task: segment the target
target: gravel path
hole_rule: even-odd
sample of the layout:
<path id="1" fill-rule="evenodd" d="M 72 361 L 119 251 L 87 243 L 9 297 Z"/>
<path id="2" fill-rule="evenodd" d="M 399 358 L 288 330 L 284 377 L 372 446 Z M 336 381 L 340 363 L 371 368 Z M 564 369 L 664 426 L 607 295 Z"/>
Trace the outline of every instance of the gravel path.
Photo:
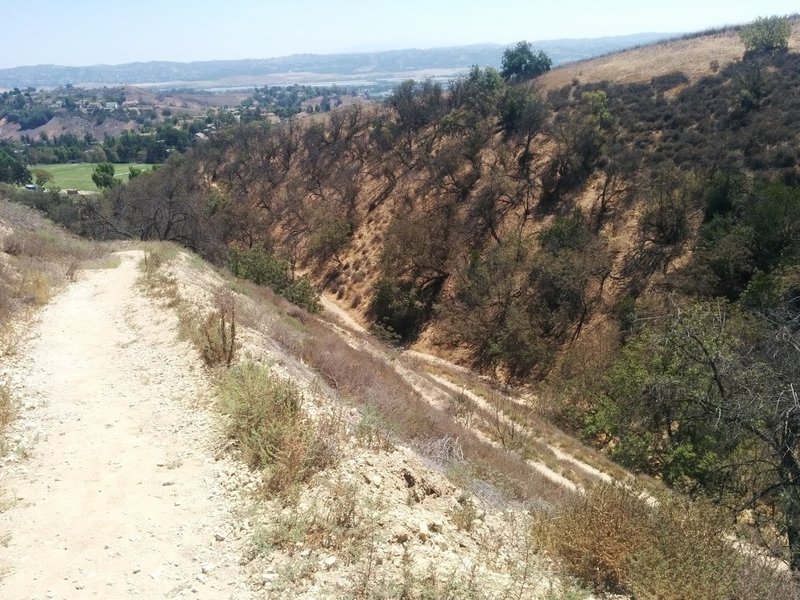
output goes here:
<path id="1" fill-rule="evenodd" d="M 196 357 L 188 347 L 175 341 L 176 320 L 171 311 L 158 308 L 136 288 L 138 251 L 121 252 L 122 264 L 116 269 L 88 271 L 40 313 L 12 362 L 1 365 L 24 409 L 13 435 L 24 452 L 13 451 L 0 466 L 0 485 L 13 505 L 0 515 L 0 537 L 8 535 L 5 545 L 0 542 L 0 567 L 7 574 L 0 582 L 0 597 L 16 600 L 63 598 L 177 598 L 244 599 L 251 597 L 239 560 L 247 534 L 235 517 L 240 505 L 236 482 L 242 480 L 241 468 L 226 458 L 214 460 L 221 443 L 211 415 L 203 408 L 208 398 L 208 387 Z"/>

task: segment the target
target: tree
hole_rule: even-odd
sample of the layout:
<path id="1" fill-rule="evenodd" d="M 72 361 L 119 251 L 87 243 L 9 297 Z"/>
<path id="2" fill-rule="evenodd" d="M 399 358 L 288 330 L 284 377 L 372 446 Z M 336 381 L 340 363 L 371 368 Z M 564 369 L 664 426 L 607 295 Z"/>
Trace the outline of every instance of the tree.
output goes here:
<path id="1" fill-rule="evenodd" d="M 31 173 L 23 163 L 15 157 L 12 151 L 7 151 L 0 146 L 0 182 L 15 184 L 26 184 L 31 182 Z"/>
<path id="2" fill-rule="evenodd" d="M 520 170 L 524 177 L 529 177 L 532 157 L 531 146 L 535 136 L 542 131 L 547 118 L 547 107 L 543 99 L 533 91 L 522 87 L 509 87 L 506 92 L 500 104 L 500 113 L 502 128 L 507 138 L 519 140 L 522 144 L 523 150 L 518 160 Z"/>
<path id="3" fill-rule="evenodd" d="M 760 17 L 742 29 L 740 36 L 746 50 L 746 55 L 765 52 L 788 51 L 788 43 L 791 32 L 791 22 L 785 17 L 772 16 L 774 17 Z"/>
<path id="4" fill-rule="evenodd" d="M 791 569 L 800 571 L 800 379 L 800 313 L 797 306 L 797 281 L 785 293 L 786 304 L 760 313 L 740 310 L 722 301 L 685 307 L 675 304 L 665 318 L 651 323 L 635 335 L 609 373 L 604 393 L 599 399 L 586 432 L 590 436 L 605 434 L 605 440 L 614 440 L 613 455 L 622 462 L 661 477 L 670 484 L 735 503 L 734 509 L 769 506 L 788 541 Z"/>
<path id="5" fill-rule="evenodd" d="M 502 59 L 502 65 L 501 74 L 504 79 L 517 82 L 524 81 L 537 77 L 550 70 L 552 66 L 552 62 L 549 56 L 542 50 L 535 54 L 530 43 L 526 41 L 520 41 L 514 47 L 510 47 L 505 50 Z"/>
<path id="6" fill-rule="evenodd" d="M 496 112 L 498 103 L 504 93 L 505 83 L 496 70 L 490 67 L 483 69 L 474 65 L 466 77 L 461 77 L 452 83 L 450 97 L 451 108 L 465 108 L 481 118 L 486 117 Z"/>
<path id="7" fill-rule="evenodd" d="M 47 171 L 43 169 L 33 169 L 32 173 L 37 186 L 40 187 L 44 187 L 46 183 L 54 181 L 53 175 Z"/>
<path id="8" fill-rule="evenodd" d="M 118 182 L 114 176 L 115 171 L 113 163 L 103 162 L 95 166 L 92 175 L 92 180 L 99 189 L 106 189 L 114 187 Z"/>

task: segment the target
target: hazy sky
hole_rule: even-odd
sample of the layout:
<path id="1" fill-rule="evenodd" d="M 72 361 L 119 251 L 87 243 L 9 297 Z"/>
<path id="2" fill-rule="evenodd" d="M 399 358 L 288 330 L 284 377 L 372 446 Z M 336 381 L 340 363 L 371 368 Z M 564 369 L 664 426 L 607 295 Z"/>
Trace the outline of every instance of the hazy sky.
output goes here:
<path id="1" fill-rule="evenodd" d="M 0 68 L 36 64 L 92 65 L 155 60 L 200 60 L 273 57 L 296 53 L 316 53 L 442 46 L 486 42 L 509 43 L 522 39 L 533 40 L 603 36 L 645 32 L 687 32 L 718 25 L 745 22 L 758 16 L 793 13 L 800 9 L 796 0 L 392 0 L 267 0 L 197 0 L 176 2 L 171 0 L 134 0 L 130 2 L 107 0 L 1 0 L 0 13 L 4 25 L 0 43 Z"/>

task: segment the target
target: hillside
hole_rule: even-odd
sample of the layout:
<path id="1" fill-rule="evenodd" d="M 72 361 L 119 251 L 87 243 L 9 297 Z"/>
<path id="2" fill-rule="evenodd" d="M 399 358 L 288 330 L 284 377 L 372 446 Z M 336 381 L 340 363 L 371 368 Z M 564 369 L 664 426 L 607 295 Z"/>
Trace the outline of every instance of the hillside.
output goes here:
<path id="1" fill-rule="evenodd" d="M 157 202 L 131 216 L 133 228 L 170 227 L 170 234 L 212 257 L 226 253 L 225 246 L 260 247 L 285 257 L 363 319 L 377 319 L 404 339 L 449 354 L 467 351 L 478 365 L 514 368 L 507 359 L 473 346 L 436 307 L 460 308 L 481 319 L 469 286 L 488 285 L 481 270 L 494 261 L 513 260 L 505 285 L 519 286 L 518 275 L 527 270 L 532 288 L 553 286 L 552 311 L 538 337 L 549 342 L 519 359 L 529 373 L 548 366 L 553 354 L 596 315 L 609 314 L 625 293 L 637 294 L 683 272 L 703 220 L 704 193 L 693 178 L 712 180 L 717 174 L 776 177 L 791 182 L 795 168 L 792 151 L 799 132 L 794 124 L 797 53 L 732 63 L 696 83 L 678 69 L 682 61 L 669 45 L 662 47 L 664 75 L 639 83 L 571 83 L 542 96 L 524 87 L 507 88 L 488 71 L 476 70 L 447 98 L 434 83 L 416 87 L 402 86 L 384 108 L 358 106 L 332 113 L 326 121 L 304 126 L 295 122 L 273 131 L 256 125 L 223 133 L 186 160 L 176 160 L 154 180 L 113 193 L 101 210 L 121 214 L 138 198 L 197 168 L 203 175 L 199 180 L 182 182 L 188 204 L 179 203 L 175 216 L 155 216 Z M 171 221 L 194 208 L 192 202 L 208 194 L 219 196 L 219 212 L 209 220 Z M 567 281 L 558 261 L 587 260 L 579 280 Z M 487 342 L 500 332 L 484 336 L 493 321 L 490 305 L 484 305 L 487 321 L 473 323 Z M 532 272 L 528 260 L 548 255 L 552 272 Z M 671 212 L 650 215 L 646 206 L 655 198 Z M 680 42 L 700 50 L 712 41 L 701 37 Z M 518 249 L 516 258 L 502 256 L 509 244 Z M 543 299 L 536 293 L 525 302 Z"/>
<path id="2" fill-rule="evenodd" d="M 472 475 L 514 500 L 556 516 L 534 526 L 536 544 L 598 591 L 623 592 L 639 597 L 770 598 L 791 593 L 739 588 L 743 584 L 772 585 L 775 563 L 800 571 L 800 424 L 795 417 L 800 357 L 800 170 L 798 166 L 800 75 L 796 20 L 766 19 L 732 33 L 701 35 L 598 60 L 596 76 L 589 71 L 558 86 L 558 70 L 531 85 L 477 66 L 446 91 L 434 82 L 403 82 L 383 105 L 356 105 L 274 127 L 255 123 L 223 129 L 185 154 L 171 157 L 159 170 L 76 205 L 45 194 L 24 196 L 70 227 L 94 238 L 176 241 L 234 273 L 236 292 L 265 285 L 299 308 L 283 309 L 293 320 L 261 314 L 270 339 L 317 372 L 321 380 L 377 419 L 432 461 L 437 454 L 463 456 Z M 220 330 L 204 337 L 222 362 L 234 317 L 230 303 L 220 296 L 212 324 Z M 634 490 L 585 484 L 627 479 L 619 464 L 642 476 Z M 317 462 L 317 441 L 305 439 L 299 455 L 288 453 L 283 459 Z M 312 316 L 347 310 L 352 329 Z M 305 495 L 286 515 L 293 524 L 304 512 Z M 305 522 L 304 538 L 330 535 Z M 553 423 L 602 452 L 583 449 Z M 758 574 L 748 557 L 770 554 Z M 273 459 L 251 447 L 253 462 Z M 709 61 L 689 70 L 687 56 Z M 171 279 L 156 279 L 169 296 Z M 720 64 L 709 64 L 716 46 Z M 697 539 L 711 546 L 698 553 Z"/>
<path id="3" fill-rule="evenodd" d="M 3 354 L 0 363 L 0 458 L 2 462 L 0 529 L 7 552 L 0 554 L 0 592 L 15 598 L 85 594 L 121 597 L 205 597 L 380 598 L 492 596 L 511 593 L 560 598 L 589 598 L 534 548 L 532 520 L 519 500 L 554 506 L 612 466 L 600 457 L 577 459 L 568 452 L 581 446 L 548 432 L 556 446 L 534 440 L 529 429 L 514 432 L 515 444 L 531 445 L 527 460 L 511 457 L 500 446 L 477 404 L 486 402 L 476 393 L 473 424 L 461 425 L 443 414 L 453 399 L 451 375 L 432 376 L 413 361 L 395 362 L 389 351 L 357 331 L 304 314 L 264 290 L 243 284 L 168 245 L 126 246 L 102 262 L 78 262 L 67 286 L 34 315 L 19 317 L 12 324 L 17 335 L 2 329 Z M 39 269 L 78 242 L 24 208 L 0 200 L 1 296 L 5 300 L 23 261 Z M 277 403 L 266 415 L 285 430 L 282 438 L 261 430 L 261 444 L 278 444 L 272 459 L 247 426 L 249 405 L 229 403 L 268 397 L 297 399 L 296 413 L 282 414 Z M 211 359 L 214 318 L 225 310 L 237 327 L 230 330 L 235 363 L 230 371 Z M 397 407 L 392 422 L 369 399 L 378 390 Z M 408 403 L 417 405 L 415 420 L 402 417 Z M 81 241 L 86 258 L 103 249 Z M 373 367 L 367 378 L 356 365 Z"/>
<path id="4" fill-rule="evenodd" d="M 627 476 L 622 470 L 538 418 L 524 398 L 506 396 L 462 370 L 421 354 L 402 356 L 332 315 L 322 320 L 170 246 L 150 244 L 116 251 L 105 265 L 83 264 L 67 288 L 30 321 L 0 365 L 0 390 L 19 412 L 0 429 L 4 466 L 1 491 L 11 500 L 0 507 L 0 528 L 9 552 L 0 556 L 0 590 L 14 597 L 69 596 L 76 593 L 129 597 L 270 598 L 474 598 L 510 596 L 556 599 L 594 598 L 542 551 L 552 545 L 550 522 L 569 535 L 570 542 L 603 550 L 607 513 L 637 500 L 632 492 L 616 500 L 590 486 Z M 716 531 L 696 520 L 705 513 L 691 511 L 689 521 L 705 532 L 703 569 L 693 569 L 694 555 L 677 554 L 685 580 L 753 597 L 792 597 L 786 581 L 713 540 Z M 37 258 L 33 244 L 15 250 L 24 212 L 0 202 L 2 257 Z M 582 493 L 606 504 L 602 515 L 583 514 Z M 666 513 L 655 522 L 658 528 L 679 523 Z M 641 589 L 647 590 L 655 571 L 642 571 Z M 681 506 L 679 531 L 686 527 L 686 506 Z M 218 336 L 220 323 L 231 344 Z M 569 530 L 578 524 L 588 536 Z M 577 512 L 564 520 L 564 509 Z"/>
<path id="5" fill-rule="evenodd" d="M 610 81 L 618 84 L 640 82 L 677 72 L 685 74 L 692 83 L 703 77 L 713 75 L 717 70 L 739 60 L 742 56 L 743 46 L 738 34 L 738 28 L 730 27 L 708 35 L 690 36 L 616 52 L 601 57 L 579 60 L 554 70 L 542 77 L 539 83 L 544 89 L 555 89 L 568 85 L 576 78 L 583 83 L 594 83 L 602 81 Z M 790 50 L 797 52 L 800 48 L 800 23 L 795 19 L 789 44 Z"/>

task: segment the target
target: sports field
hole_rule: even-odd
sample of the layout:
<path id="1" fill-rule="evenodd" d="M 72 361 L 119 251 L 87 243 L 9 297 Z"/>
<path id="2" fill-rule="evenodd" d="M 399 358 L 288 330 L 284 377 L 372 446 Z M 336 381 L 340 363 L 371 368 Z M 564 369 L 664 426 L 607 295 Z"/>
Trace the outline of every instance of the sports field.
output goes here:
<path id="1" fill-rule="evenodd" d="M 96 187 L 92 180 L 92 175 L 95 163 L 75 163 L 73 164 L 55 164 L 33 165 L 28 166 L 32 173 L 39 168 L 53 175 L 54 180 L 46 184 L 46 188 L 54 187 L 62 189 L 74 189 L 90 191 L 97 191 Z M 124 182 L 128 180 L 129 166 L 146 170 L 150 170 L 152 165 L 146 164 L 123 163 L 125 164 L 114 164 L 115 172 L 115 177 Z"/>

